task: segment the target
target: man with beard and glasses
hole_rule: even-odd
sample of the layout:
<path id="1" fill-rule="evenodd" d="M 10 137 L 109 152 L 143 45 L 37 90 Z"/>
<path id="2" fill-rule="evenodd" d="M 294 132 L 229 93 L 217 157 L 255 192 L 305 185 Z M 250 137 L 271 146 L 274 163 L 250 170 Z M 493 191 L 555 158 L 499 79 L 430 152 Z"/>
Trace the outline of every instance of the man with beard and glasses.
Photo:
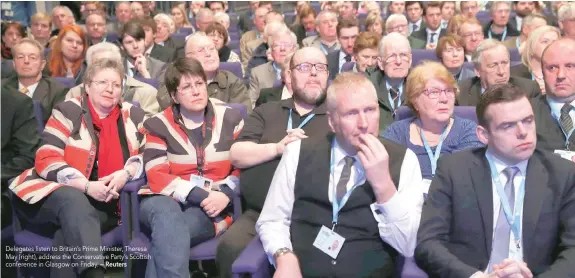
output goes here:
<path id="1" fill-rule="evenodd" d="M 265 203 L 256 225 L 256 229 L 269 259 L 276 268 L 275 277 L 394 277 L 400 272 L 396 268 L 396 261 L 400 255 L 409 258 L 413 257 L 423 201 L 422 178 L 419 163 L 414 153 L 402 146 L 382 138 L 378 138 L 379 120 L 378 98 L 375 86 L 361 73 L 344 72 L 339 74 L 327 90 L 326 104 L 331 132 L 324 136 L 317 136 L 295 141 L 287 146 L 273 177 Z M 410 267 L 403 267 L 404 271 Z"/>
<path id="2" fill-rule="evenodd" d="M 324 138 L 329 131 L 329 128 L 324 101 L 328 79 L 327 60 L 322 51 L 314 47 L 307 47 L 299 50 L 292 56 L 285 78 L 291 80 L 293 98 L 270 102 L 257 107 L 245 122 L 244 127 L 242 131 L 231 148 L 231 159 L 234 166 L 242 169 L 240 178 L 242 190 L 242 201 L 245 205 L 246 211 L 223 235 L 216 254 L 216 260 L 222 278 L 231 276 L 231 265 L 256 234 L 255 224 L 263 207 L 266 196 L 276 168 L 288 143 L 304 138 Z"/>

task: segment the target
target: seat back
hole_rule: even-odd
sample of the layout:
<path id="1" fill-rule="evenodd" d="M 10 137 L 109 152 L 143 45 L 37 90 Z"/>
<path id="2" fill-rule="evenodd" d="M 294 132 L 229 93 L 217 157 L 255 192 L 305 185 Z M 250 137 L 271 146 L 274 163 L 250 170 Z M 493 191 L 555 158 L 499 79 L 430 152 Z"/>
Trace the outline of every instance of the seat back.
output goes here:
<path id="1" fill-rule="evenodd" d="M 158 80 L 154 79 L 150 79 L 141 77 L 137 76 L 139 77 L 135 77 L 133 78 L 139 81 L 143 82 L 152 86 L 157 89 L 159 89 L 159 84 Z"/>
<path id="2" fill-rule="evenodd" d="M 223 70 L 231 72 L 239 78 L 242 79 L 243 76 L 242 73 L 241 63 L 239 62 L 220 62 L 219 69 L 219 70 Z"/>
<path id="3" fill-rule="evenodd" d="M 422 62 L 422 61 L 427 60 L 439 62 L 440 61 L 438 57 L 436 55 L 435 50 L 417 49 L 412 49 L 412 66 L 416 66 Z"/>
<path id="4" fill-rule="evenodd" d="M 240 47 L 240 41 L 238 40 L 230 40 L 232 41 L 228 42 L 228 47 L 231 49 L 236 49 Z"/>
<path id="5" fill-rule="evenodd" d="M 72 88 L 76 86 L 76 81 L 74 78 L 60 77 L 54 77 L 54 79 L 63 85 L 67 88 Z"/>
<path id="6" fill-rule="evenodd" d="M 182 27 L 178 28 L 178 33 L 189 35 L 193 33 L 194 31 L 194 29 L 189 27 Z"/>

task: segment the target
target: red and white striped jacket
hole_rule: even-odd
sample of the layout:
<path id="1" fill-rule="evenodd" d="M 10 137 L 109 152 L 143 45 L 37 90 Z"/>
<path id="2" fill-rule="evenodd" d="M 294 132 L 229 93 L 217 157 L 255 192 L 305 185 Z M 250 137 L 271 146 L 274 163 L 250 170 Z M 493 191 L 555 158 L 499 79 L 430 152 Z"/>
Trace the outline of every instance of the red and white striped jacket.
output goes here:
<path id="1" fill-rule="evenodd" d="M 90 113 L 87 104 L 87 95 L 83 98 L 77 97 L 58 104 L 53 110 L 51 116 L 46 125 L 43 135 L 43 144 L 37 151 L 35 161 L 35 167 L 25 171 L 11 183 L 9 189 L 25 202 L 32 204 L 41 200 L 55 190 L 64 185 L 58 181 L 62 182 L 62 173 L 70 173 L 77 176 L 81 174 L 85 177 L 90 177 L 97 152 L 97 148 L 94 138 L 96 137 L 90 117 Z M 141 152 L 145 143 L 145 137 L 138 131 L 146 119 L 145 112 L 140 108 L 124 101 L 121 105 L 121 111 L 130 157 L 129 162 L 136 159 L 141 161 Z M 142 174 L 138 173 L 136 177 Z M 142 172 L 141 168 L 138 172 Z"/>

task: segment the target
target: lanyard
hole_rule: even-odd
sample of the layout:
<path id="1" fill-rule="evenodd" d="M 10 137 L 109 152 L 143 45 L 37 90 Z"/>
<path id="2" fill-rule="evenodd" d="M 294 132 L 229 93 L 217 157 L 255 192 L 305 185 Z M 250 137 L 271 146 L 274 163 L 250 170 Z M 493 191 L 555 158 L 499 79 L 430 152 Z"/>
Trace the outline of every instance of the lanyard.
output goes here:
<path id="1" fill-rule="evenodd" d="M 275 62 L 272 62 L 272 65 L 274 69 L 276 74 L 276 78 L 277 80 L 281 80 L 281 71 Z"/>
<path id="2" fill-rule="evenodd" d="M 517 37 L 516 40 L 516 48 L 519 49 L 520 47 L 519 37 Z"/>
<path id="3" fill-rule="evenodd" d="M 507 27 L 505 27 L 505 28 L 502 35 L 501 41 L 504 41 L 506 37 L 507 31 Z M 488 32 L 488 38 L 490 39 L 492 38 L 492 34 L 490 29 Z"/>
<path id="4" fill-rule="evenodd" d="M 559 127 L 565 136 L 565 147 L 567 151 L 570 151 L 570 144 L 569 140 L 570 138 L 573 134 L 575 130 L 575 128 L 574 128 L 569 131 L 564 130 L 560 122 L 560 116 L 558 116 L 553 113 L 551 113 L 553 117 L 556 121 L 558 123 Z M 570 116 L 569 113 L 568 116 Z"/>
<path id="5" fill-rule="evenodd" d="M 345 204 L 349 198 L 354 189 L 358 187 L 361 184 L 356 184 L 349 190 L 346 193 L 338 204 L 337 200 L 337 183 L 335 179 L 335 172 L 334 155 L 334 151 L 335 145 L 333 142 L 332 145 L 330 163 L 330 170 L 332 178 L 333 189 L 332 208 L 332 230 L 334 230 L 338 220 L 338 214 L 341 209 Z M 335 143 L 335 137 L 333 141 Z"/>
<path id="6" fill-rule="evenodd" d="M 202 125 L 202 136 L 203 140 L 202 144 L 201 144 L 195 140 L 191 130 L 185 127 L 182 120 L 180 115 L 180 120 L 176 120 L 177 122 L 185 133 L 192 144 L 196 152 L 197 166 L 198 175 L 202 178 L 204 174 L 205 158 L 205 148 L 210 142 L 212 138 L 212 130 L 214 117 L 213 113 L 210 108 L 211 104 L 209 102 L 206 108 L 207 112 Z M 174 114 L 180 112 L 174 110 Z"/>
<path id="7" fill-rule="evenodd" d="M 325 55 L 328 55 L 328 51 L 323 44 L 323 43 L 320 42 L 320 47 L 322 51 Z"/>
<path id="8" fill-rule="evenodd" d="M 392 99 L 391 94 L 388 94 L 388 96 L 389 102 L 392 107 L 393 110 L 395 110 L 399 108 L 400 105 L 401 107 L 401 98 L 403 87 L 403 81 L 398 88 L 398 97 L 397 95 L 398 101 L 398 107 L 395 107 L 395 104 Z M 393 87 L 388 83 L 390 82 L 386 81 L 386 85 L 388 88 L 388 90 Z"/>
<path id="9" fill-rule="evenodd" d="M 315 115 L 316 114 L 310 114 L 302 121 L 298 127 L 299 128 L 301 128 L 307 124 Z M 287 126 L 287 130 L 289 130 L 293 128 L 292 117 L 292 109 L 290 109 L 289 112 L 289 114 Z"/>
<path id="10" fill-rule="evenodd" d="M 431 168 L 432 176 L 434 176 L 436 171 L 437 163 L 438 160 L 441 152 L 441 148 L 444 140 L 447 134 L 447 129 L 448 131 L 449 123 L 445 128 L 440 138 L 440 140 L 437 146 L 436 147 L 435 153 L 433 153 L 427 141 L 423 131 L 419 127 L 419 131 L 426 151 L 431 163 Z M 421 121 L 418 121 L 418 122 L 421 127 Z"/>
<path id="11" fill-rule="evenodd" d="M 497 170 L 493 162 L 493 159 L 489 153 L 486 153 L 486 157 L 488 160 L 490 166 L 491 174 L 492 178 L 497 190 L 506 219 L 509 224 L 514 235 L 516 246 L 518 251 L 520 248 L 520 244 L 521 236 L 520 232 L 521 226 L 521 219 L 520 214 L 523 209 L 523 204 L 525 193 L 525 178 L 523 178 L 518 191 L 517 199 L 515 202 L 515 206 L 513 211 L 511 210 L 508 198 L 506 196 L 505 192 L 498 175 Z M 513 184 L 509 185 L 513 187 Z"/>

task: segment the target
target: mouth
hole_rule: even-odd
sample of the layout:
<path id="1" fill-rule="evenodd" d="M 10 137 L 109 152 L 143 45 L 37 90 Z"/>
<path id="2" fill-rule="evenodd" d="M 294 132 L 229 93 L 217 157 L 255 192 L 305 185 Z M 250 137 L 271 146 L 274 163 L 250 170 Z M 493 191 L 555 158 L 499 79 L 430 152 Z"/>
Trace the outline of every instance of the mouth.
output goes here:
<path id="1" fill-rule="evenodd" d="M 449 109 L 447 108 L 440 108 L 442 109 L 437 109 L 436 112 L 441 113 L 449 113 Z"/>
<path id="2" fill-rule="evenodd" d="M 530 149 L 533 145 L 533 143 L 529 142 L 528 142 L 520 144 L 515 148 L 523 150 Z"/>

